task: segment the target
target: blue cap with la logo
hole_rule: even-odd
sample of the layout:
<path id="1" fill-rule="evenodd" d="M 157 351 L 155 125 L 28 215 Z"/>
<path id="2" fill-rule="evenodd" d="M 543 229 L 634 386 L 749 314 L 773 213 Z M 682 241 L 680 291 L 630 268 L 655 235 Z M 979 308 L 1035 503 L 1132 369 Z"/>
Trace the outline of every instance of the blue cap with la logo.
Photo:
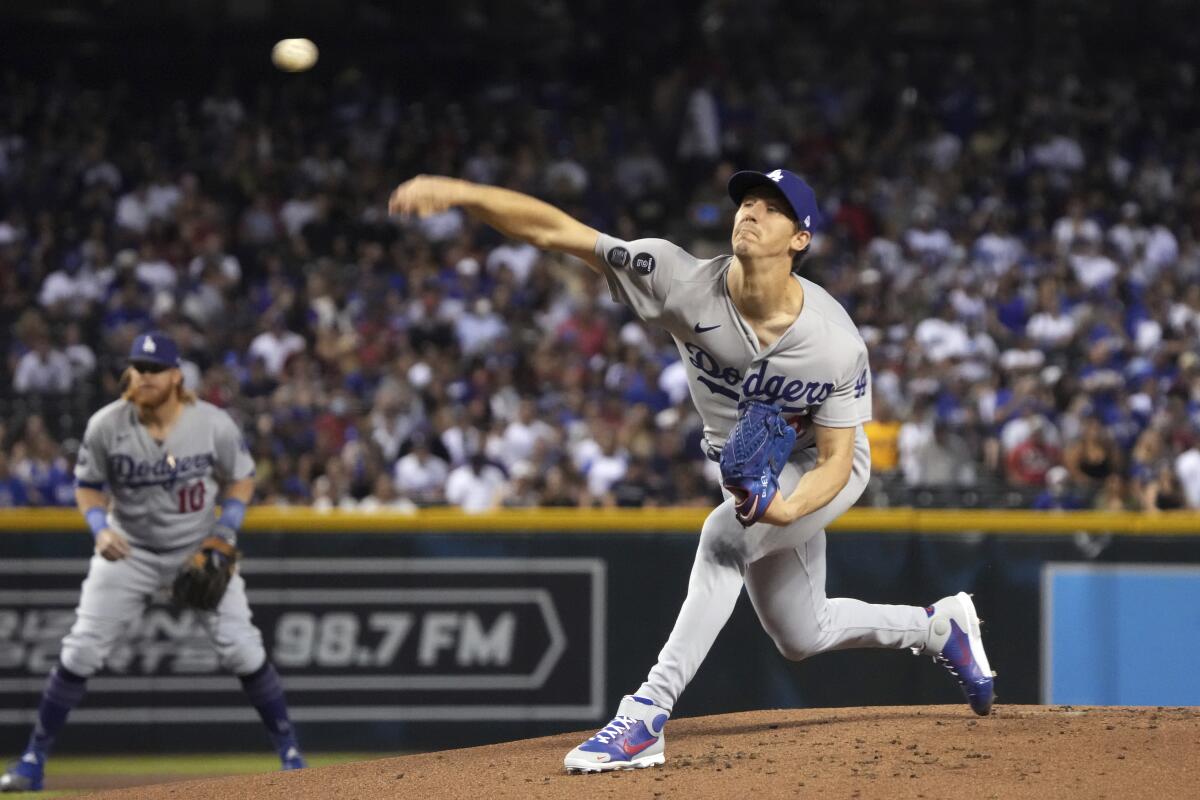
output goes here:
<path id="1" fill-rule="evenodd" d="M 152 331 L 137 336 L 132 343 L 128 360 L 131 365 L 146 364 L 151 364 L 164 367 L 178 367 L 180 363 L 178 348 L 173 339 L 161 331 Z"/>
<path id="2" fill-rule="evenodd" d="M 814 191 L 805 181 L 793 172 L 783 169 L 777 169 L 766 173 L 754 171 L 739 171 L 731 177 L 728 186 L 729 193 L 734 202 L 740 205 L 744 196 L 750 189 L 760 186 L 769 186 L 780 192 L 793 210 L 796 220 L 802 229 L 811 231 L 820 225 L 822 217 L 817 204 Z"/>

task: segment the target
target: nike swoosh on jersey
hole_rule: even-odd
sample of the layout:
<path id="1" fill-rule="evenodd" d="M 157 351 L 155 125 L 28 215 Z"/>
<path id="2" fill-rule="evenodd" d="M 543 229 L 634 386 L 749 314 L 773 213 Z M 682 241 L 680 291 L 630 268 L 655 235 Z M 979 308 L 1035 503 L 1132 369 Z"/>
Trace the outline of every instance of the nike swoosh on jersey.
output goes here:
<path id="1" fill-rule="evenodd" d="M 697 333 L 704 333 L 715 329 L 720 327 L 720 324 L 713 325 L 709 326 L 702 326 L 697 322 L 694 327 L 694 331 Z"/>

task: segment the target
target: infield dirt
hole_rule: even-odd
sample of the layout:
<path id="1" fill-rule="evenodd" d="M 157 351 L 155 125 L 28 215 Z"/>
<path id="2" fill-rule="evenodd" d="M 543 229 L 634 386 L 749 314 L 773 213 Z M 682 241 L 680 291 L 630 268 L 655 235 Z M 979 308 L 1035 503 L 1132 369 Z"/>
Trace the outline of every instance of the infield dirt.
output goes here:
<path id="1" fill-rule="evenodd" d="M 300 771 L 190 781 L 105 792 L 88 796 L 116 800 L 193 800 L 198 798 L 308 800 L 312 798 L 462 798 L 466 800 L 562 800 L 595 797 L 650 798 L 970 798 L 1149 798 L 1200 797 L 1200 708 L 1151 708 L 998 706 L 991 717 L 977 718 L 961 705 L 763 711 L 674 720 L 667 726 L 667 763 L 661 768 L 571 776 L 562 771 L 562 756 L 592 731 L 464 749 L 380 759 Z"/>

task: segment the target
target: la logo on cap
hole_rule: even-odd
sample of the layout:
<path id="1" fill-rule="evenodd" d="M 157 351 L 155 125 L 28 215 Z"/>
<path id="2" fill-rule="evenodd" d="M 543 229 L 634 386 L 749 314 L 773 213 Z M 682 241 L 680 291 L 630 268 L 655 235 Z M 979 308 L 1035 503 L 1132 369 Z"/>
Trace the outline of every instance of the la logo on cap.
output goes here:
<path id="1" fill-rule="evenodd" d="M 777 183 L 781 181 L 783 176 L 781 169 L 777 169 L 767 174 L 766 173 L 766 177 Z"/>
<path id="2" fill-rule="evenodd" d="M 143 348 L 143 352 L 150 353 L 156 352 L 156 347 L 152 338 L 147 336 L 144 341 Z"/>

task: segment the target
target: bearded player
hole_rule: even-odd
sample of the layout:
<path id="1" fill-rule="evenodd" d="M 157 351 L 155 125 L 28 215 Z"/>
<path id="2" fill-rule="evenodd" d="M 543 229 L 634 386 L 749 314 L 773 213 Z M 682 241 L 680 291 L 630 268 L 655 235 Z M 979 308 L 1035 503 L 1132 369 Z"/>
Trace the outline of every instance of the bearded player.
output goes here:
<path id="1" fill-rule="evenodd" d="M 170 586 L 176 604 L 194 609 L 217 651 L 221 665 L 238 676 L 248 698 L 260 716 L 286 770 L 305 767 L 289 717 L 280 677 L 266 655 L 260 632 L 252 623 L 243 579 L 234 569 L 238 556 L 235 541 L 254 491 L 253 464 L 237 425 L 223 410 L 197 399 L 183 387 L 176 343 L 163 333 L 151 332 L 134 339 L 126 373 L 127 386 L 122 398 L 97 411 L 88 422 L 76 467 L 76 502 L 94 537 L 95 547 L 71 631 L 63 640 L 59 661 L 47 680 L 31 737 L 23 756 L 0 778 L 0 791 L 40 791 L 47 757 L 71 710 L 84 698 L 87 680 L 100 669 L 125 629 L 139 618 L 151 594 Z M 213 515 L 219 490 L 222 495 L 220 518 Z"/>
<path id="2" fill-rule="evenodd" d="M 685 600 L 669 638 L 643 685 L 620 701 L 615 719 L 565 757 L 567 771 L 594 772 L 664 763 L 664 726 L 679 696 L 695 674 L 745 587 L 762 625 L 785 657 L 797 661 L 826 651 L 863 647 L 908 649 L 931 656 L 957 676 L 972 710 L 983 716 L 992 710 L 993 682 L 972 600 L 965 592 L 941 599 L 929 607 L 868 604 L 857 600 L 825 597 L 825 528 L 855 503 L 869 479 L 869 447 L 862 425 L 871 418 L 871 388 L 866 347 L 849 315 L 827 291 L 793 272 L 794 263 L 807 251 L 820 216 L 814 193 L 802 178 L 779 168 L 769 173 L 739 172 L 731 178 L 728 191 L 737 208 L 732 234 L 733 255 L 701 261 L 663 239 L 621 240 L 596 232 L 563 212 L 527 195 L 452 179 L 420 176 L 397 187 L 388 203 L 391 213 L 425 215 L 458 207 L 510 237 L 577 257 L 606 279 L 613 298 L 672 335 L 688 373 L 690 394 L 703 420 L 707 455 L 720 462 L 725 501 L 710 513 L 703 526 Z"/>

